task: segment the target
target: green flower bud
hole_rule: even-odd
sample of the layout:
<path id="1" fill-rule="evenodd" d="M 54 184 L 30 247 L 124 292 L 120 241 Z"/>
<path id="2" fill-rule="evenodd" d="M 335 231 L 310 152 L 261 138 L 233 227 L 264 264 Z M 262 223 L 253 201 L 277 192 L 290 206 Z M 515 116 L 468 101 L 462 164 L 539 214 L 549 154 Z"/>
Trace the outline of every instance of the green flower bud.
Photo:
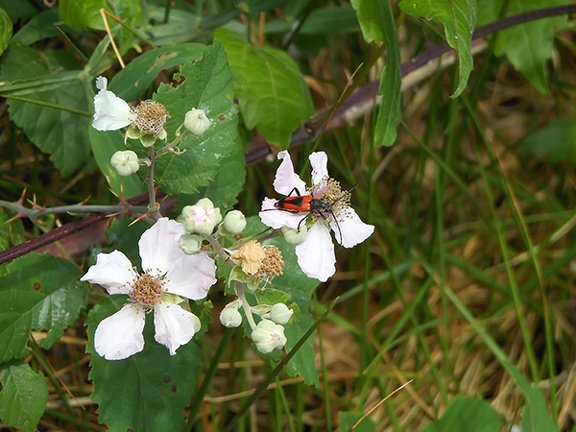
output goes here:
<path id="1" fill-rule="evenodd" d="M 114 153 L 110 160 L 110 163 L 120 176 L 128 176 L 132 174 L 137 172 L 139 168 L 138 158 L 135 152 L 128 150 L 124 151 L 118 151 Z"/>
<path id="2" fill-rule="evenodd" d="M 251 337 L 255 344 L 258 351 L 265 354 L 269 353 L 276 349 L 282 349 L 287 341 L 286 337 L 284 335 L 284 327 L 266 319 L 262 319 L 253 331 Z"/>
<path id="3" fill-rule="evenodd" d="M 193 108 L 185 114 L 184 126 L 188 131 L 197 136 L 203 135 L 210 126 L 212 122 L 207 117 L 205 113 L 202 109 L 197 109 Z"/>
<path id="4" fill-rule="evenodd" d="M 242 322 L 242 317 L 240 313 L 237 309 L 233 308 L 225 308 L 221 313 L 219 318 L 223 326 L 229 328 L 235 328 L 240 326 Z"/>
<path id="5" fill-rule="evenodd" d="M 228 232 L 232 234 L 239 234 L 245 229 L 247 224 L 246 219 L 242 212 L 238 210 L 233 210 L 228 212 L 225 217 L 223 223 L 224 229 Z"/>
<path id="6" fill-rule="evenodd" d="M 201 329 L 201 322 L 199 318 L 195 315 L 193 313 L 193 324 L 194 332 L 196 333 L 200 331 Z"/>
<path id="7" fill-rule="evenodd" d="M 287 227 L 282 227 L 281 231 L 285 240 L 290 244 L 296 245 L 301 243 L 305 240 L 307 232 L 307 228 L 305 224 L 302 224 L 299 230 L 292 229 Z"/>
<path id="8" fill-rule="evenodd" d="M 189 234 L 185 234 L 180 237 L 179 242 L 179 247 L 184 253 L 188 255 L 192 255 L 197 253 L 201 250 L 203 238 L 197 235 Z"/>
<path id="9" fill-rule="evenodd" d="M 285 304 L 281 303 L 276 303 L 271 307 L 270 312 L 270 319 L 277 324 L 283 325 L 287 324 L 291 317 L 294 311 L 288 308 Z"/>

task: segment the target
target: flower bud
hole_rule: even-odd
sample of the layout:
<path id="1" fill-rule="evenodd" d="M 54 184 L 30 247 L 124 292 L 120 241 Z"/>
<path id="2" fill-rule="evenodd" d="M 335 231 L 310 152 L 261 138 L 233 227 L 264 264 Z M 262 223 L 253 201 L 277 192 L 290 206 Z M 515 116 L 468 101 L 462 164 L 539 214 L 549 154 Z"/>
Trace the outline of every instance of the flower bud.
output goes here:
<path id="1" fill-rule="evenodd" d="M 223 223 L 224 229 L 228 232 L 232 234 L 238 234 L 242 232 L 245 228 L 247 224 L 246 219 L 242 212 L 238 210 L 233 210 L 228 212 L 225 217 Z"/>
<path id="2" fill-rule="evenodd" d="M 128 150 L 124 151 L 118 151 L 114 153 L 110 160 L 110 163 L 120 176 L 128 176 L 132 174 L 137 172 L 139 168 L 138 157 L 135 152 Z"/>
<path id="3" fill-rule="evenodd" d="M 271 308 L 270 313 L 270 319 L 277 324 L 283 325 L 287 324 L 291 317 L 294 311 L 288 308 L 285 304 L 281 303 L 275 303 Z"/>
<path id="4" fill-rule="evenodd" d="M 184 253 L 188 255 L 192 255 L 197 253 L 201 250 L 203 238 L 197 235 L 189 234 L 185 234 L 180 237 L 179 242 L 179 247 Z"/>
<path id="5" fill-rule="evenodd" d="M 197 136 L 203 135 L 210 126 L 212 122 L 207 117 L 205 113 L 202 109 L 197 109 L 193 108 L 185 114 L 184 126 L 188 131 Z"/>
<path id="6" fill-rule="evenodd" d="M 237 309 L 233 308 L 225 307 L 220 314 L 220 321 L 224 327 L 231 328 L 235 328 L 240 326 L 242 322 L 242 317 L 240 313 Z"/>
<path id="7" fill-rule="evenodd" d="M 179 220 L 183 225 L 185 229 L 188 233 L 197 233 L 205 235 L 210 235 L 214 229 L 216 225 L 222 221 L 222 217 L 219 208 L 215 208 L 212 202 L 206 198 L 202 198 L 196 205 L 184 207 L 180 216 Z"/>
<path id="8" fill-rule="evenodd" d="M 201 329 L 201 322 L 199 318 L 196 315 L 192 314 L 193 318 L 193 328 L 195 333 L 199 332 Z"/>
<path id="9" fill-rule="evenodd" d="M 219 208 L 215 208 L 213 202 L 208 198 L 203 198 L 198 201 L 196 205 L 201 207 L 205 209 L 208 215 L 211 219 L 215 225 L 221 222 L 222 220 Z"/>
<path id="10" fill-rule="evenodd" d="M 266 319 L 262 319 L 253 331 L 251 337 L 255 344 L 258 351 L 262 353 L 267 354 L 274 350 L 283 348 L 287 341 L 286 337 L 284 335 L 284 327 Z"/>
<path id="11" fill-rule="evenodd" d="M 282 227 L 281 231 L 283 236 L 287 243 L 296 245 L 301 243 L 305 240 L 307 232 L 307 228 L 305 224 L 302 224 L 299 230 L 294 229 L 286 227 Z"/>

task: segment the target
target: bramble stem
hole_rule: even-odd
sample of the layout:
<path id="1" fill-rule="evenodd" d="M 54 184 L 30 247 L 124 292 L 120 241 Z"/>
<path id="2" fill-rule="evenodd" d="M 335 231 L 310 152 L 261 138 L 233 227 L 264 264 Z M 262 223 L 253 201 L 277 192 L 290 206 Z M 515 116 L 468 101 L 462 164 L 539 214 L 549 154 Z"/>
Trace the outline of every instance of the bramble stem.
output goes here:
<path id="1" fill-rule="evenodd" d="M 127 211 L 134 213 L 140 213 L 144 214 L 148 211 L 147 207 L 140 206 L 120 205 L 87 205 L 79 204 L 60 206 L 49 208 L 40 208 L 36 209 L 32 208 L 28 208 L 16 202 L 11 202 L 0 200 L 0 207 L 14 211 L 27 217 L 28 219 L 33 220 L 46 215 L 68 213 L 102 213 L 109 214 Z"/>
<path id="2" fill-rule="evenodd" d="M 150 165 L 148 168 L 148 177 L 147 182 L 148 188 L 149 204 L 148 208 L 152 217 L 157 220 L 161 217 L 159 210 L 159 205 L 156 201 L 156 195 L 154 179 L 154 174 L 155 162 L 156 154 L 153 147 L 149 147 L 148 153 L 150 161 Z"/>

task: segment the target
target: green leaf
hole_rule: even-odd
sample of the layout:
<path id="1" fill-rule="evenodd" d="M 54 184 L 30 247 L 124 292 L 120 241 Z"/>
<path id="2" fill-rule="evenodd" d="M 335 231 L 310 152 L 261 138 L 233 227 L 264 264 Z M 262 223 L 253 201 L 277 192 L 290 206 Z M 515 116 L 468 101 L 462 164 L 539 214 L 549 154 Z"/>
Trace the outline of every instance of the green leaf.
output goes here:
<path id="1" fill-rule="evenodd" d="M 82 30 L 88 27 L 95 29 L 101 30 L 105 29 L 99 10 L 104 9 L 109 10 L 106 4 L 106 0 L 85 0 L 81 1 L 73 0 L 61 0 L 59 3 L 60 14 L 65 23 L 71 27 L 77 29 Z"/>
<path id="2" fill-rule="evenodd" d="M 511 27 L 497 33 L 494 45 L 494 50 L 497 55 L 505 55 L 517 70 L 521 71 L 535 88 L 542 93 L 548 93 L 548 89 L 546 69 L 546 64 L 552 56 L 553 50 L 554 27 L 567 21 L 567 15 L 555 17 L 540 19 L 524 24 Z M 508 0 L 486 1 L 479 0 L 479 7 L 482 11 L 482 18 L 487 21 L 496 21 L 504 11 L 504 16 L 511 16 L 543 8 L 543 3 L 539 0 L 507 1 Z M 546 2 L 546 7 L 552 7 L 573 3 L 568 0 L 550 0 Z"/>
<path id="3" fill-rule="evenodd" d="M 148 314 L 144 333 L 145 337 L 145 346 L 143 351 L 123 360 L 115 361 L 107 361 L 95 352 L 93 344 L 93 335 L 99 322 L 117 311 L 124 303 L 126 296 L 115 295 L 103 300 L 90 312 L 88 320 L 88 330 L 90 337 L 87 351 L 92 354 L 90 378 L 94 382 L 93 400 L 98 403 L 99 421 L 108 425 L 111 431 L 171 431 L 182 430 L 185 418 L 183 409 L 189 404 L 195 390 L 200 371 L 202 370 L 201 357 L 194 341 L 180 347 L 175 356 L 170 356 L 168 349 L 154 341 L 153 314 Z"/>
<path id="4" fill-rule="evenodd" d="M 352 413 L 348 412 L 339 412 L 340 430 L 345 431 L 350 431 L 356 423 L 363 415 L 363 414 Z M 358 424 L 354 430 L 354 432 L 375 432 L 376 430 L 373 420 L 368 416 Z"/>
<path id="5" fill-rule="evenodd" d="M 401 116 L 400 110 L 401 106 L 401 65 L 400 50 L 394 18 L 389 2 L 385 2 L 366 0 L 355 0 L 351 2 L 357 13 L 364 37 L 367 42 L 378 41 L 384 41 L 388 48 L 388 62 L 382 72 L 379 90 L 379 94 L 383 95 L 376 119 L 374 138 L 374 145 L 379 146 L 390 146 L 395 143 L 397 136 L 397 129 Z"/>
<path id="6" fill-rule="evenodd" d="M 148 31 L 151 36 L 151 40 L 157 45 L 178 44 L 201 38 L 202 34 L 206 29 L 202 27 L 202 17 L 189 11 L 174 7 L 170 8 L 169 21 L 165 22 L 165 7 L 156 7 L 150 11 L 149 17 L 157 24 L 149 27 Z"/>
<path id="7" fill-rule="evenodd" d="M 499 432 L 503 426 L 498 414 L 490 404 L 483 400 L 470 397 L 457 396 L 449 405 L 441 418 L 425 426 L 421 431 L 427 432 L 464 431 L 469 432 Z M 550 429 L 539 429 L 542 431 Z"/>
<path id="8" fill-rule="evenodd" d="M 62 337 L 64 329 L 74 323 L 81 309 L 86 306 L 88 290 L 86 285 L 80 282 L 81 273 L 77 267 L 68 261 L 50 255 L 29 254 L 7 265 L 7 273 L 0 278 L 0 347 L 0 363 L 15 358 L 20 358 L 27 354 L 26 344 L 31 330 L 48 330 L 47 337 L 37 342 L 44 348 L 48 348 Z"/>
<path id="9" fill-rule="evenodd" d="M 256 298 L 259 305 L 267 304 L 269 305 L 273 305 L 277 303 L 288 303 L 290 299 L 290 294 L 279 290 L 267 287 L 267 288 L 261 291 L 256 291 L 254 294 Z"/>
<path id="10" fill-rule="evenodd" d="M 217 175 L 205 190 L 204 195 L 212 200 L 215 206 L 220 207 L 221 211 L 228 210 L 236 204 L 238 195 L 243 189 L 245 183 L 246 171 L 245 154 L 244 149 L 240 146 L 236 146 L 230 154 L 222 160 Z"/>
<path id="11" fill-rule="evenodd" d="M 457 87 L 452 96 L 457 97 L 462 93 L 466 86 L 471 71 L 473 67 L 473 61 L 471 51 L 471 39 L 473 30 L 476 23 L 476 0 L 439 0 L 435 1 L 427 0 L 402 0 L 398 5 L 404 12 L 423 17 L 429 20 L 436 18 L 444 25 L 446 41 L 450 46 L 456 50 L 459 61 L 459 79 Z"/>
<path id="12" fill-rule="evenodd" d="M 12 23 L 9 16 L 4 9 L 0 8 L 0 57 L 7 47 L 12 37 Z"/>
<path id="13" fill-rule="evenodd" d="M 553 164 L 564 163 L 576 163 L 576 125 L 574 120 L 565 118 L 555 118 L 546 127 L 526 137 L 520 142 L 519 147 L 522 151 L 542 158 Z"/>
<path id="14" fill-rule="evenodd" d="M 249 129 L 256 128 L 266 139 L 270 143 L 282 149 L 288 149 L 291 134 L 313 113 L 313 106 L 309 92 L 302 75 L 293 59 L 284 52 L 269 47 L 254 47 L 243 40 L 233 32 L 220 28 L 215 33 L 215 39 L 222 41 L 228 55 L 231 67 L 239 82 L 236 90 L 245 124 Z"/>
<path id="15" fill-rule="evenodd" d="M 390 4 L 386 3 L 380 10 L 380 15 L 382 22 L 382 32 L 388 48 L 388 62 L 382 72 L 379 89 L 379 93 L 382 97 L 376 120 L 374 136 L 374 144 L 377 146 L 390 146 L 395 143 L 397 136 L 397 127 L 401 118 L 401 63 L 400 50 L 395 23 Z"/>
<path id="16" fill-rule="evenodd" d="M 387 2 L 368 0 L 352 0 L 350 5 L 355 9 L 365 41 L 368 43 L 376 41 L 384 41 L 389 39 L 384 37 L 386 32 L 391 30 L 385 27 L 390 24 L 389 19 L 391 12 L 389 3 Z M 396 27 L 392 21 L 394 29 Z"/>
<path id="17" fill-rule="evenodd" d="M 86 88 L 80 77 L 82 73 L 78 71 L 72 73 L 73 78 L 61 79 L 60 73 L 61 67 L 57 62 L 60 55 L 69 56 L 66 52 L 53 52 L 54 56 L 50 57 L 51 53 L 47 52 L 42 56 L 29 47 L 19 44 L 13 44 L 6 53 L 2 67 L 2 80 L 10 83 L 32 80 L 23 84 L 29 87 L 45 85 L 47 89 L 33 91 L 33 101 L 27 102 L 9 99 L 9 110 L 12 120 L 23 129 L 31 141 L 41 150 L 50 155 L 50 159 L 61 172 L 63 177 L 69 176 L 89 160 L 90 150 L 86 132 L 91 119 L 66 110 L 73 109 L 88 111 L 89 102 L 86 96 Z M 58 82 L 51 82 L 52 75 L 58 77 Z"/>
<path id="18" fill-rule="evenodd" d="M 170 114 L 165 127 L 169 140 L 175 136 L 176 130 L 182 125 L 186 113 L 192 108 L 203 109 L 212 123 L 210 127 L 202 136 L 188 135 L 178 147 L 185 152 L 179 155 L 168 154 L 157 159 L 155 176 L 162 189 L 169 194 L 197 192 L 199 188 L 209 185 L 217 176 L 224 162 L 230 162 L 227 158 L 233 154 L 238 155 L 238 150 L 241 146 L 237 126 L 237 109 L 233 100 L 233 88 L 231 71 L 228 66 L 226 55 L 220 42 L 207 49 L 203 57 L 196 61 L 191 60 L 185 63 L 176 79 L 182 82 L 176 87 L 169 85 L 160 85 L 155 101 L 164 104 Z M 244 174 L 242 170 L 237 173 L 242 182 Z"/>
<path id="19" fill-rule="evenodd" d="M 155 79 L 161 71 L 180 65 L 187 61 L 198 59 L 202 56 L 206 49 L 206 45 L 195 43 L 182 43 L 184 44 L 167 45 L 142 54 L 132 61 L 123 69 L 118 72 L 109 83 L 108 89 L 113 92 L 119 97 L 127 101 L 135 100 L 142 97 L 148 87 Z"/>
<path id="20" fill-rule="evenodd" d="M 290 0 L 242 0 L 237 3 L 237 7 L 244 12 L 255 14 L 260 12 L 274 9 L 282 6 Z"/>
<path id="21" fill-rule="evenodd" d="M 349 7 L 324 7 L 313 10 L 306 19 L 299 32 L 299 35 L 307 36 L 318 35 L 327 35 L 336 34 L 348 31 L 356 30 L 358 27 L 358 20 L 353 9 Z"/>
<path id="22" fill-rule="evenodd" d="M 124 177 L 120 176 L 112 166 L 110 160 L 113 154 L 117 151 L 127 150 L 123 140 L 122 134 L 118 131 L 97 131 L 89 125 L 88 134 L 93 154 L 99 168 L 106 179 L 110 188 L 116 195 L 120 196 L 123 194 L 126 199 L 139 195 L 147 191 L 146 185 L 138 176 L 134 175 Z M 141 153 L 137 153 L 139 157 L 147 157 L 147 153 L 141 148 Z M 145 171 L 145 168 L 139 168 Z"/>
<path id="23" fill-rule="evenodd" d="M 28 364 L 21 362 L 4 363 L 0 368 L 0 415 L 0 419 L 5 424 L 26 432 L 35 430 L 44 411 L 48 400 L 48 391 L 45 377 L 41 374 L 35 372 L 30 368 Z"/>
<path id="24" fill-rule="evenodd" d="M 63 32 L 68 28 L 63 29 L 62 20 L 59 14 L 58 8 L 51 8 L 35 16 L 22 27 L 16 34 L 12 40 L 14 42 L 18 42 L 24 45 L 30 45 L 37 41 L 49 38 L 53 38 L 60 35 L 62 30 Z"/>
<path id="25" fill-rule="evenodd" d="M 15 245 L 22 243 L 27 240 L 24 236 L 24 227 L 21 219 L 17 219 L 7 223 L 17 212 L 8 211 L 4 209 L 0 209 L 0 251 L 3 251 Z"/>
<path id="26" fill-rule="evenodd" d="M 546 403 L 541 391 L 538 389 L 531 388 L 529 389 L 525 389 L 524 394 L 527 404 L 522 413 L 522 418 L 520 424 L 522 432 L 541 432 L 539 431 L 556 432 L 559 430 L 558 425 L 554 423 L 550 416 Z"/>

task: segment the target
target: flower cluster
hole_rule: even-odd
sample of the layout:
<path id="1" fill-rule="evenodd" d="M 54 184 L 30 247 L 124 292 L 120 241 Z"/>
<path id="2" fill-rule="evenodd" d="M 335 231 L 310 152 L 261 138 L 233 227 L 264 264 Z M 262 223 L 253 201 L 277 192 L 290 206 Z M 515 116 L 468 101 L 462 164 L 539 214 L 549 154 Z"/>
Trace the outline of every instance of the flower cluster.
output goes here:
<path id="1" fill-rule="evenodd" d="M 186 114 L 183 123 L 176 131 L 174 141 L 163 146 L 155 146 L 157 140 L 167 141 L 165 126 L 169 113 L 164 105 L 147 99 L 133 107 L 107 89 L 107 79 L 98 76 L 96 84 L 99 91 L 94 100 L 95 109 L 93 128 L 103 131 L 127 128 L 125 139 L 138 139 L 147 150 L 147 157 L 139 159 L 135 151 L 129 150 L 116 152 L 109 161 L 120 176 L 132 175 L 143 165 L 148 166 L 150 203 L 148 215 L 158 220 L 140 238 L 141 271 L 137 272 L 127 257 L 120 251 L 99 254 L 95 263 L 80 280 L 102 286 L 111 295 L 125 294 L 126 302 L 121 309 L 98 324 L 94 336 L 94 346 L 97 353 L 108 360 L 124 359 L 145 349 L 143 332 L 147 315 L 153 315 L 154 339 L 175 355 L 179 347 L 189 343 L 201 327 L 200 320 L 190 310 L 190 300 L 199 301 L 206 297 L 211 286 L 216 283 L 216 262 L 233 267 L 228 276 L 228 291 L 233 291 L 236 297 L 224 307 L 220 314 L 221 325 L 232 328 L 244 325 L 257 350 L 264 354 L 283 349 L 287 343 L 284 328 L 300 319 L 297 303 L 287 305 L 290 295 L 279 290 L 273 290 L 274 278 L 281 276 L 285 270 L 283 254 L 278 247 L 265 241 L 269 238 L 281 234 L 287 243 L 294 245 L 299 266 L 307 276 L 325 281 L 335 273 L 335 254 L 331 230 L 337 243 L 348 249 L 366 240 L 374 232 L 374 227 L 363 223 L 350 205 L 351 192 L 343 190 L 338 182 L 328 176 L 326 154 L 322 152 L 311 153 L 312 180 L 309 188 L 295 172 L 289 154 L 285 151 L 279 153 L 280 164 L 274 182 L 274 189 L 285 198 L 278 199 L 264 198 L 259 216 L 263 223 L 277 231 L 265 232 L 259 240 L 255 232 L 243 238 L 248 222 L 242 212 L 233 209 L 225 214 L 208 198 L 202 198 L 195 205 L 185 205 L 176 220 L 161 218 L 155 198 L 154 159 L 169 151 L 177 156 L 182 152 L 176 147 L 188 133 L 199 137 L 208 131 L 212 123 L 203 110 L 192 107 Z"/>

